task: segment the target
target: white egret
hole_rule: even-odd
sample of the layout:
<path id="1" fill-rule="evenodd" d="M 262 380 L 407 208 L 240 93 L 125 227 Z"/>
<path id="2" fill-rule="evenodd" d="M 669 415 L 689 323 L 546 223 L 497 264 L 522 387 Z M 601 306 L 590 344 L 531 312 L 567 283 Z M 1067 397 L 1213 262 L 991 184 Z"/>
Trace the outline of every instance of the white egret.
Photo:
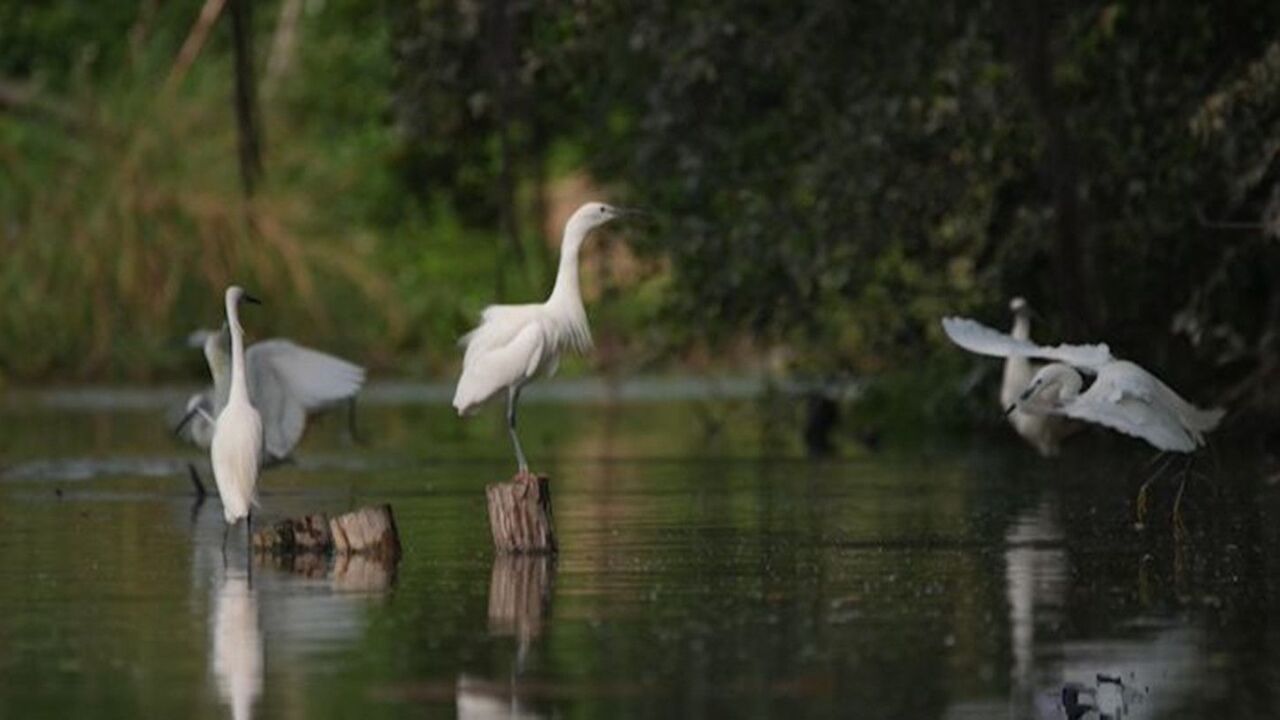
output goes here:
<path id="1" fill-rule="evenodd" d="M 228 399 L 216 417 L 210 448 L 211 462 L 228 529 L 243 517 L 246 521 L 246 536 L 251 537 L 251 516 L 263 447 L 263 430 L 259 414 L 250 401 L 246 377 L 246 367 L 242 328 L 239 321 L 238 306 L 241 300 L 255 304 L 260 302 L 246 294 L 239 286 L 230 286 L 225 293 L 226 322 L 230 333 L 232 345 Z"/>
<path id="2" fill-rule="evenodd" d="M 1065 418 L 1056 415 L 1029 413 L 1015 407 L 1007 416 L 1014 430 L 1043 456 L 1050 457 L 1058 454 L 1062 440 L 1079 429 L 1079 425 Z M 1033 365 L 1025 355 L 1009 355 L 1005 361 L 999 399 L 1003 410 L 1016 405 L 1017 397 L 1027 388 L 1039 366 Z M 1017 340 L 1030 340 L 1030 322 L 1032 311 L 1026 300 L 1016 296 L 1010 303 L 1010 309 L 1014 315 L 1014 323 L 1010 333 Z"/>
<path id="3" fill-rule="evenodd" d="M 581 245 L 591 230 L 616 218 L 633 212 L 597 202 L 582 205 L 568 220 L 563 235 L 558 273 L 553 290 L 546 302 L 516 305 L 493 305 L 484 309 L 480 324 L 460 340 L 465 349 L 462 373 L 456 388 L 453 404 L 460 416 L 468 415 L 501 390 L 507 390 L 507 422 L 521 477 L 529 474 L 528 464 L 516 432 L 517 404 L 522 387 L 542 372 L 554 375 L 561 353 L 569 349 L 582 353 L 591 349 L 592 339 L 579 285 L 578 257 Z"/>
<path id="4" fill-rule="evenodd" d="M 1204 434 L 1214 429 L 1226 411 L 1220 409 L 1205 410 L 1192 405 L 1152 374 L 1134 363 L 1114 358 L 1106 344 L 1042 346 L 1004 334 L 969 319 L 949 317 L 941 320 L 946 334 L 955 344 L 978 354 L 1001 357 L 1019 356 L 1054 361 L 1038 370 L 1010 407 L 1034 414 L 1052 414 L 1098 424 L 1144 440 L 1161 451 L 1189 453 L 1204 444 Z M 1097 376 L 1089 388 L 1083 391 L 1082 372 Z"/>
<path id="5" fill-rule="evenodd" d="M 305 431 L 307 416 L 344 402 L 352 402 L 366 380 L 364 368 L 337 357 L 299 345 L 287 339 L 271 339 L 252 344 L 245 353 L 246 379 L 250 401 L 259 412 L 263 424 L 264 446 L 263 462 L 268 465 L 283 461 L 290 456 Z M 203 347 L 213 381 L 213 387 L 189 397 L 184 416 L 175 428 L 187 441 L 207 449 L 212 441 L 214 419 L 229 399 L 231 354 L 228 331 L 225 325 L 220 331 L 196 331 L 191 338 Z"/>

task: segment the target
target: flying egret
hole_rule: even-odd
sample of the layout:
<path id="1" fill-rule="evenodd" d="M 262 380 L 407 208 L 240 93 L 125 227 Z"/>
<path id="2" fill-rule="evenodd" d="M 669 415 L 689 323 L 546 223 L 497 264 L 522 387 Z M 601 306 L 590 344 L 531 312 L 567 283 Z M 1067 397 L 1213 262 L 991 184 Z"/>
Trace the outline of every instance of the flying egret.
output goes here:
<path id="1" fill-rule="evenodd" d="M 1079 429 L 1079 425 L 1065 418 L 1056 415 L 1030 413 L 1015 407 L 1006 415 L 1014 430 L 1043 456 L 1050 457 L 1058 454 L 1061 442 L 1064 438 Z M 1005 409 L 1016 405 L 1017 398 L 1029 385 L 1038 366 L 1032 364 L 1025 355 L 1010 355 L 1005 359 L 1000 396 L 1001 409 Z M 1010 309 L 1014 315 L 1014 322 L 1011 332 L 1013 338 L 1019 340 L 1030 340 L 1030 322 L 1032 311 L 1026 300 L 1016 296 L 1010 303 Z"/>
<path id="2" fill-rule="evenodd" d="M 480 324 L 459 341 L 465 349 L 462 371 L 452 404 L 460 416 L 471 414 L 484 402 L 504 388 L 507 392 L 507 424 L 517 459 L 519 476 L 528 476 L 529 467 L 516 432 L 517 404 L 522 387 L 542 372 L 551 375 L 556 371 L 561 353 L 569 348 L 582 354 L 592 347 L 592 339 L 579 285 L 578 257 L 581 245 L 591 230 L 615 218 L 635 212 L 592 201 L 582 206 L 568 220 L 563 235 L 558 273 L 553 290 L 545 303 L 513 305 L 491 305 L 482 312 Z"/>
<path id="3" fill-rule="evenodd" d="M 1204 444 L 1204 434 L 1214 429 L 1226 411 L 1220 409 L 1203 410 L 1192 405 L 1152 374 L 1134 363 L 1114 358 L 1106 344 L 1042 346 L 1012 337 L 969 319 L 949 317 L 942 320 L 944 330 L 950 339 L 963 348 L 982 355 L 1002 357 L 1019 356 L 1053 361 L 1038 370 L 1010 407 L 1030 413 L 1059 415 L 1101 425 L 1144 440 L 1161 451 L 1190 453 Z M 1083 391 L 1083 373 L 1097 376 L 1088 389 Z"/>
<path id="4" fill-rule="evenodd" d="M 248 391 L 243 331 L 239 321 L 238 308 L 240 301 L 260 303 L 238 286 L 230 286 L 225 293 L 226 322 L 231 336 L 231 356 L 228 400 L 217 414 L 210 446 L 210 457 L 216 484 L 222 503 L 227 529 L 243 517 L 246 521 L 246 536 L 251 539 L 251 516 L 263 447 L 263 429 L 259 414 L 251 402 Z"/>
<path id="5" fill-rule="evenodd" d="M 246 380 L 250 401 L 260 413 L 264 436 L 263 464 L 279 463 L 289 457 L 304 433 L 308 414 L 320 411 L 345 401 L 352 402 L 366 380 L 364 368 L 337 357 L 302 346 L 286 339 L 270 339 L 253 344 L 245 353 Z M 189 441 L 206 449 L 211 442 L 214 420 L 229 398 L 231 354 L 227 326 L 217 331 L 196 331 L 190 338 L 202 345 L 214 386 L 189 398 L 184 416 L 174 429 Z"/>

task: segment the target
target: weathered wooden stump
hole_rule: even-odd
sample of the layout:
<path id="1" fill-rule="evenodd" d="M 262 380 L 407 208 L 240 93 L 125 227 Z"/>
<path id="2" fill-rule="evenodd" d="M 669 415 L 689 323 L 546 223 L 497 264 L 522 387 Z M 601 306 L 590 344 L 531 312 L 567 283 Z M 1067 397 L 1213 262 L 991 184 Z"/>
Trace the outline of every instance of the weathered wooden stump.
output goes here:
<path id="1" fill-rule="evenodd" d="M 333 552 L 339 555 L 362 554 L 394 562 L 399 559 L 401 549 L 392 511 L 389 505 L 366 507 L 331 518 L 318 514 L 284 520 L 254 534 L 253 545 L 255 552 L 278 555 L 326 554 Z"/>
<path id="2" fill-rule="evenodd" d="M 330 519 L 329 526 L 335 552 L 339 554 L 363 554 L 393 560 L 399 560 L 401 549 L 396 526 L 390 505 L 385 504 L 380 506 L 370 506 Z"/>
<path id="3" fill-rule="evenodd" d="M 488 602 L 489 633 L 495 636 L 514 636 L 524 641 L 540 636 L 549 607 L 555 571 L 554 558 L 547 556 L 525 556 L 499 555 L 494 558 Z"/>
<path id="4" fill-rule="evenodd" d="M 509 482 L 489 484 L 486 488 L 489 522 L 495 550 L 500 553 L 515 554 L 554 554 L 557 550 L 553 522 L 548 478 L 525 473 L 516 475 Z"/>

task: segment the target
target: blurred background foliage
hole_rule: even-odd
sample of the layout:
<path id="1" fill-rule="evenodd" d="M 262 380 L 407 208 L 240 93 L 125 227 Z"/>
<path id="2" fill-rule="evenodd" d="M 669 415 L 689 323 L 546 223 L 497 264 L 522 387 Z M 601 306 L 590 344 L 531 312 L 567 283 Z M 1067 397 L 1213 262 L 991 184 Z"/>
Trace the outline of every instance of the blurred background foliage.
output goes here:
<path id="1" fill-rule="evenodd" d="M 971 359 L 943 347 L 936 318 L 966 312 L 1005 326 L 1008 297 L 1024 294 L 1043 316 L 1033 331 L 1040 340 L 1107 340 L 1122 355 L 1151 365 L 1198 399 L 1275 409 L 1280 321 L 1280 5 L 1267 1 L 1150 3 L 981 0 L 976 2 L 703 0 L 275 1 L 251 3 L 252 74 L 261 106 L 262 179 L 246 197 L 237 158 L 233 32 L 221 0 L 32 3 L 2 0 L 0 21 L 0 372 L 15 380 L 153 379 L 198 373 L 200 358 L 181 343 L 189 329 L 219 321 L 221 287 L 234 280 L 257 289 L 269 303 L 249 324 L 259 337 L 280 333 L 362 360 L 383 373 L 435 376 L 457 363 L 454 341 L 485 303 L 543 297 L 552 279 L 560 223 L 577 202 L 597 195 L 654 209 L 655 223 L 611 230 L 589 249 L 585 270 L 601 352 L 589 362 L 616 369 L 759 369 L 824 377 L 972 368 Z M 207 41 L 188 63 L 180 50 L 214 5 Z"/>

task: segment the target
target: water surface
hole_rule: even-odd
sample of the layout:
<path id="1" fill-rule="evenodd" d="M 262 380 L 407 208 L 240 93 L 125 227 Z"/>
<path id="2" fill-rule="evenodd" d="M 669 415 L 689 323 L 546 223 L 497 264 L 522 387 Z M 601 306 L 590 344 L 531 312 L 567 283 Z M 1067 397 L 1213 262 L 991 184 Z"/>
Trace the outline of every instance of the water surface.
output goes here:
<path id="1" fill-rule="evenodd" d="M 180 391 L 17 393 L 0 402 L 0 717 L 405 717 L 833 716 L 869 718 L 1096 718 L 1089 705 L 1124 718 L 1277 717 L 1280 633 L 1273 623 L 1278 489 L 1263 480 L 1248 453 L 1227 453 L 1183 495 L 1188 534 L 1178 543 L 1166 522 L 1177 483 L 1160 484 L 1146 530 L 1134 529 L 1132 501 L 1147 453 L 1135 444 L 1088 437 L 1069 457 L 1050 463 L 999 437 L 892 439 L 876 453 L 842 437 L 840 458 L 812 462 L 801 457 L 789 409 L 771 410 L 751 384 L 674 384 L 623 388 L 556 386 L 530 397 L 521 422 L 533 464 L 551 475 L 561 552 L 557 559 L 495 558 L 489 548 L 482 485 L 510 476 L 511 459 L 497 408 L 462 423 L 451 416 L 439 387 L 374 387 L 359 415 L 366 444 L 353 444 L 336 416 L 313 426 L 294 464 L 264 474 L 261 519 L 391 502 L 405 544 L 402 562 L 249 560 L 236 533 L 224 561 L 218 502 L 194 503 L 184 466 L 201 455 L 175 445 L 165 432 L 166 410 L 183 399 Z"/>

